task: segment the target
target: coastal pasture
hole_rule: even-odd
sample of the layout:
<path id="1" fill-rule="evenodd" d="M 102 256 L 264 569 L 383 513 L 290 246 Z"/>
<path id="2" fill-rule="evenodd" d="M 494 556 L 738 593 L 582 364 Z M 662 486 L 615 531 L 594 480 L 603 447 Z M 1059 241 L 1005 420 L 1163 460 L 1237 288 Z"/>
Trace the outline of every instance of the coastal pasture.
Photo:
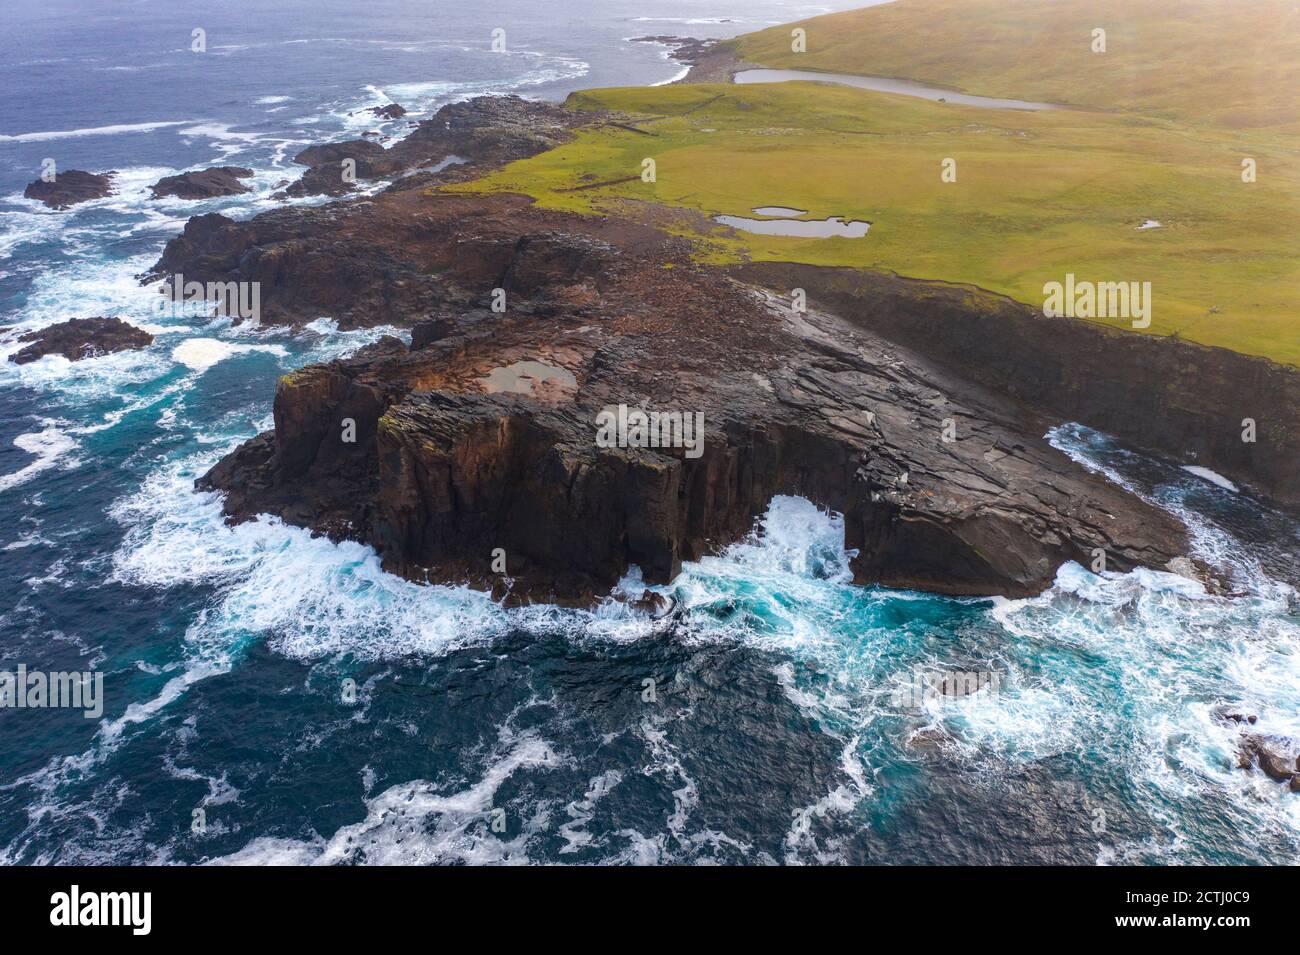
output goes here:
<path id="1" fill-rule="evenodd" d="M 1300 7 L 1291 0 L 962 0 L 903 0 L 765 29 L 738 38 L 734 45 L 741 59 L 773 68 L 832 71 L 904 78 L 980 95 L 1049 101 L 1110 110 L 1123 110 L 1245 129 L 1283 126 L 1300 133 Z M 791 30 L 797 26 L 806 31 L 806 53 L 791 52 Z M 1105 52 L 1094 52 L 1094 30 L 1104 30 Z"/>
<path id="2" fill-rule="evenodd" d="M 976 285 L 1041 308 L 1045 285 L 1073 273 L 1078 281 L 1152 283 L 1151 334 L 1172 335 L 1300 365 L 1300 335 L 1296 335 L 1300 277 L 1294 238 L 1300 234 L 1300 140 L 1282 133 L 1203 125 L 1193 127 L 1166 117 L 1085 109 L 1030 111 L 976 108 L 817 82 L 746 85 L 708 84 L 593 90 L 571 95 L 571 109 L 620 111 L 625 122 L 582 130 L 574 141 L 452 190 L 524 192 L 546 207 L 593 215 L 619 211 L 651 215 L 696 239 L 701 261 L 779 260 L 894 271 L 902 275 Z M 834 216 L 871 222 L 869 233 L 862 238 L 796 238 L 742 233 L 713 223 L 714 215 L 746 216 L 765 204 L 795 207 L 814 220 Z M 979 93 L 1064 99 L 1055 88 L 1001 84 L 977 89 Z M 665 216 L 631 202 L 650 202 L 700 213 Z M 1242 180 L 1242 158 L 1256 160 L 1257 182 Z M 656 160 L 653 183 L 639 176 L 644 158 Z M 944 182 L 943 160 L 956 160 L 956 181 Z M 1107 325 L 1131 329 L 1130 319 L 1105 319 Z"/>

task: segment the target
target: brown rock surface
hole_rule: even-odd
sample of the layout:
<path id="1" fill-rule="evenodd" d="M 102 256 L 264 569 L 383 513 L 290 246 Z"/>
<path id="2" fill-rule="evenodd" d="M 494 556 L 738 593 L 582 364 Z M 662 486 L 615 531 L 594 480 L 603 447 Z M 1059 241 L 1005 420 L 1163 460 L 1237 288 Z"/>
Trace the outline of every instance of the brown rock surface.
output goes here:
<path id="1" fill-rule="evenodd" d="M 112 191 L 112 178 L 115 172 L 96 174 L 78 170 L 68 170 L 57 173 L 54 181 L 48 182 L 38 179 L 27 185 L 24 191 L 24 197 L 40 201 L 54 209 L 62 210 L 79 203 L 109 196 Z"/>
<path id="2" fill-rule="evenodd" d="M 152 198 L 170 196 L 195 200 L 246 193 L 250 190 L 240 180 L 254 176 L 252 169 L 232 166 L 225 166 L 187 172 L 160 179 L 152 188 Z"/>
<path id="3" fill-rule="evenodd" d="M 71 361 L 75 361 L 120 351 L 146 347 L 152 343 L 153 335 L 116 317 L 95 317 L 80 319 L 73 319 L 21 335 L 18 340 L 32 343 L 9 357 L 11 362 L 22 364 L 33 362 L 49 354 L 61 355 Z"/>
<path id="4" fill-rule="evenodd" d="M 765 294 L 711 269 L 692 267 L 684 243 L 631 220 L 586 219 L 540 210 L 519 196 L 468 197 L 394 188 L 367 202 L 274 212 L 241 224 L 210 216 L 193 220 L 159 265 L 195 278 L 262 280 L 263 321 L 296 322 L 330 314 L 346 326 L 393 323 L 417 327 L 414 350 L 390 347 L 287 375 L 276 390 L 274 428 L 218 464 L 202 483 L 226 491 L 226 510 L 236 520 L 264 513 L 376 546 L 388 568 L 415 579 L 468 580 L 514 597 L 589 602 L 637 563 L 650 583 L 669 581 L 682 565 L 745 535 L 776 493 L 800 494 L 843 513 L 856 579 L 955 594 L 1033 594 L 1047 586 L 1063 560 L 1091 561 L 1093 548 L 1105 548 L 1110 568 L 1160 567 L 1186 552 L 1186 532 L 1174 518 L 1076 466 L 1041 439 L 1047 421 L 829 311 L 793 314 Z M 705 440 L 698 458 L 679 448 L 597 446 L 596 415 L 618 405 L 705 415 Z M 489 568 L 495 547 L 506 552 L 508 585 Z M 493 288 L 506 289 L 506 313 L 489 311 Z M 942 439 L 948 421 L 956 422 L 956 441 Z"/>

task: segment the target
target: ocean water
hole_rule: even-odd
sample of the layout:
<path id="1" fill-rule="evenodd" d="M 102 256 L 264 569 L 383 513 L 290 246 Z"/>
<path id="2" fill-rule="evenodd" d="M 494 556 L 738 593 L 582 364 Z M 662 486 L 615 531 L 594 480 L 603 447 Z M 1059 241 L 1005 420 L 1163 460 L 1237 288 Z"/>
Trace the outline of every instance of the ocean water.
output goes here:
<path id="1" fill-rule="evenodd" d="M 214 210 L 242 218 L 276 206 L 269 198 L 301 146 L 374 128 L 399 136 L 405 120 L 382 125 L 348 114 L 391 97 L 420 117 L 461 96 L 510 91 L 551 98 L 584 86 L 664 82 L 679 71 L 658 46 L 625 42 L 647 32 L 722 36 L 857 3 L 809 5 L 762 0 L 449 4 L 308 2 L 226 3 L 23 3 L 0 11 L 0 352 L 12 353 L 14 333 L 76 316 L 119 314 L 157 334 L 152 348 L 72 364 L 54 357 L 21 367 L 0 359 L 0 669 L 103 672 L 106 701 L 101 721 L 67 710 L 0 709 L 0 860 L 10 863 L 359 863 L 1293 863 L 1300 860 L 1300 796 L 1234 765 L 1235 731 L 1212 717 L 1224 703 L 1260 715 L 1259 730 L 1300 737 L 1300 604 L 1292 587 L 1300 527 L 1244 495 L 1064 421 L 1050 436 L 1061 450 L 1185 518 L 1199 554 L 1233 578 L 1230 598 L 1165 573 L 1098 574 L 1066 564 L 1051 590 L 1033 600 L 954 599 L 851 585 L 840 519 L 798 498 L 777 498 L 751 538 L 687 568 L 670 586 L 681 612 L 654 622 L 612 600 L 592 611 L 502 608 L 467 588 L 416 586 L 383 573 L 369 548 L 327 542 L 269 519 L 228 529 L 215 496 L 193 491 L 193 478 L 268 423 L 275 379 L 289 369 L 349 352 L 389 330 L 341 333 L 326 315 L 302 331 L 235 329 L 206 317 L 158 315 L 156 293 L 135 281 L 190 215 Z M 118 169 L 118 194 L 57 214 L 20 197 L 48 156 L 65 168 Z M 163 175 L 220 161 L 255 169 L 253 194 L 201 203 L 147 201 L 147 186 Z M 996 673 L 999 687 L 956 700 L 909 695 L 917 671 Z M 506 28 L 510 54 L 486 52 L 491 29 Z M 208 54 L 189 53 L 192 28 L 207 30 Z"/>

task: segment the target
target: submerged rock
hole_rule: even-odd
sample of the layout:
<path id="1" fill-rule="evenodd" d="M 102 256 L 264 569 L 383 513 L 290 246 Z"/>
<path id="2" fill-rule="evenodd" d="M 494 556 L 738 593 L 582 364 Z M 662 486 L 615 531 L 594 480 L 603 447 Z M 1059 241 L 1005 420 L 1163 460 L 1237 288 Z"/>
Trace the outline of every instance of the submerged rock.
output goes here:
<path id="1" fill-rule="evenodd" d="M 112 179 L 117 173 L 113 171 L 97 174 L 76 170 L 58 172 L 54 181 L 48 182 L 39 179 L 27 185 L 24 191 L 24 197 L 42 202 L 51 208 L 62 210 L 76 204 L 109 196 L 112 191 Z"/>
<path id="2" fill-rule="evenodd" d="M 1227 707 L 1218 707 L 1211 713 L 1219 722 L 1226 723 L 1244 723 L 1252 725 L 1256 723 L 1258 719 L 1257 715 L 1240 712 Z"/>
<path id="3" fill-rule="evenodd" d="M 31 343 L 10 357 L 10 361 L 19 364 L 31 363 L 49 354 L 59 354 L 71 361 L 101 356 L 109 353 L 146 347 L 154 342 L 151 334 L 116 317 L 95 317 L 80 319 L 73 319 L 22 335 L 18 340 Z"/>
<path id="4" fill-rule="evenodd" d="M 255 173 L 250 169 L 232 166 L 223 166 L 178 174 L 160 179 L 152 188 L 152 197 L 156 199 L 168 196 L 195 200 L 246 193 L 251 190 L 239 180 L 252 177 Z"/>

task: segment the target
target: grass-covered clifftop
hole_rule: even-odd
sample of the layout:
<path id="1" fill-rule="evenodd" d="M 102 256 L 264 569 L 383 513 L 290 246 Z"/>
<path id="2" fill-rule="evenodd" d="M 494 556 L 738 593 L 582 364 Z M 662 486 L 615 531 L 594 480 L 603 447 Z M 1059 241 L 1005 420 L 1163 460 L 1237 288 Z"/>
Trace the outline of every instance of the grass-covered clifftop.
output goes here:
<path id="1" fill-rule="evenodd" d="M 741 58 L 769 66 L 901 77 L 977 94 L 1164 115 L 1199 124 L 1205 122 L 1241 128 L 1287 127 L 1300 132 L 1300 7 L 1291 0 L 902 0 L 774 27 L 738 38 L 734 44 Z M 806 30 L 807 51 L 797 54 L 791 50 L 791 28 Z M 1105 53 L 1092 52 L 1095 29 L 1105 30 Z"/>
<path id="2" fill-rule="evenodd" d="M 993 96 L 1070 101 L 1108 108 L 1033 112 L 975 108 L 820 83 L 688 85 L 587 91 L 571 97 L 571 108 L 623 111 L 635 129 L 611 125 L 580 132 L 574 141 L 460 188 L 527 193 L 544 206 L 596 214 L 640 199 L 705 214 L 679 217 L 676 228 L 701 238 L 701 255 L 714 260 L 757 259 L 892 270 L 904 275 L 974 284 L 1040 306 L 1044 285 L 1072 273 L 1081 281 L 1152 283 L 1152 334 L 1169 334 L 1300 365 L 1300 139 L 1291 129 L 1298 94 L 1268 84 L 1295 71 L 1299 56 L 1256 63 L 1262 52 L 1278 56 L 1300 33 L 1276 39 L 1295 15 L 1280 5 L 1261 3 L 1238 15 L 1238 4 L 1148 0 L 1120 3 L 900 0 L 889 5 L 807 21 L 808 53 L 789 54 L 790 25 L 740 38 L 736 46 L 749 61 L 907 77 Z M 803 239 L 758 236 L 713 226 L 713 214 L 744 215 L 766 204 L 871 221 L 866 238 Z M 1151 40 L 1161 22 L 1181 23 L 1187 9 L 1207 38 L 1221 28 L 1224 47 L 1214 59 L 1218 93 L 1203 58 L 1166 38 Z M 1161 50 L 1197 58 L 1179 85 L 1164 74 L 1184 68 Z M 1105 22 L 1107 53 L 1089 53 L 1090 27 Z M 1139 69 L 1126 45 L 1140 38 L 1146 62 L 1164 66 Z M 1242 182 L 1242 159 L 1257 163 L 1257 182 Z M 656 182 L 640 179 L 644 158 L 655 159 Z M 941 163 L 956 160 L 956 182 L 942 181 Z M 1256 6 L 1281 18 L 1265 31 Z M 1105 69 L 1065 51 L 1077 44 Z M 1256 42 L 1242 32 L 1241 22 L 1256 23 Z M 904 38 L 925 56 L 903 53 Z M 1159 220 L 1160 228 L 1138 229 L 1145 220 Z"/>

